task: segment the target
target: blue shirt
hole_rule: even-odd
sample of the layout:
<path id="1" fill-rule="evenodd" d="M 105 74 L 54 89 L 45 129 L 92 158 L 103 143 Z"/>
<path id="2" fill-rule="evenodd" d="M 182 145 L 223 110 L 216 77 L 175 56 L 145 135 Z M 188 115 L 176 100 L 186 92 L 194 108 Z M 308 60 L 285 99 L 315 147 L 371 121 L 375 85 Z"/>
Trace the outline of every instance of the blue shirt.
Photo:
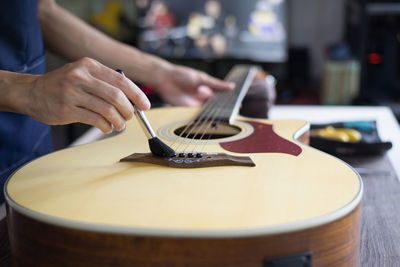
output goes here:
<path id="1" fill-rule="evenodd" d="M 14 0 L 10 1 L 0 1 L 0 69 L 19 73 L 38 74 L 43 74 L 45 71 L 45 52 L 37 15 L 37 0 Z M 52 151 L 52 147 L 51 130 L 49 126 L 34 120 L 24 115 L 6 112 L 0 112 L 0 183 L 2 189 L 7 178 L 17 169 L 24 164 L 40 156 Z M 1 190 L 0 198 L 0 202 L 4 202 L 3 190 Z"/>

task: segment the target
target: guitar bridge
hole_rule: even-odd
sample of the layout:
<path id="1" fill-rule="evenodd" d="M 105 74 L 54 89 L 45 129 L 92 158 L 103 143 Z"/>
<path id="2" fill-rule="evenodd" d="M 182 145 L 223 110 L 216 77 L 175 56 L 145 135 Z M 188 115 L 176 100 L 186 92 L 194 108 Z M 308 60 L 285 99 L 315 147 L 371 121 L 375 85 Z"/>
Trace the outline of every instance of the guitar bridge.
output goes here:
<path id="1" fill-rule="evenodd" d="M 120 162 L 137 162 L 146 163 L 170 167 L 177 168 L 202 168 L 206 167 L 229 166 L 243 166 L 254 167 L 255 165 L 251 158 L 246 156 L 242 157 L 234 156 L 223 153 L 202 153 L 200 157 L 194 157 L 189 153 L 187 154 L 179 153 L 178 156 L 172 157 L 160 157 L 156 156 L 151 153 L 135 153 L 128 156 L 121 159 L 120 158 Z"/>

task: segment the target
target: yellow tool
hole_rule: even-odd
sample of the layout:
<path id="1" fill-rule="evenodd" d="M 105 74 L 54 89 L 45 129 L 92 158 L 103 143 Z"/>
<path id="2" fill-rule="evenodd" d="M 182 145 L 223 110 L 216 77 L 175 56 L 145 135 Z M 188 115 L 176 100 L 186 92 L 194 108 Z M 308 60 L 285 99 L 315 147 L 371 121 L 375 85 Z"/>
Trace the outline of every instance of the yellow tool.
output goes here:
<path id="1" fill-rule="evenodd" d="M 342 142 L 351 143 L 357 143 L 361 141 L 362 136 L 360 132 L 356 130 L 352 129 L 342 128 L 335 128 L 331 126 L 328 126 L 328 127 L 321 129 L 312 130 L 310 135 L 314 136 Z"/>

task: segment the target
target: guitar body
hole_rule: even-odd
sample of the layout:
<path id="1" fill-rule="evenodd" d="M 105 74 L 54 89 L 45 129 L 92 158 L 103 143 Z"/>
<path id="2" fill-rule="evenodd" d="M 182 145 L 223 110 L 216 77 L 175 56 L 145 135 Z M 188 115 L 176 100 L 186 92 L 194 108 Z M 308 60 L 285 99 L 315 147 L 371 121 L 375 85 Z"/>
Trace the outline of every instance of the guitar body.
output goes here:
<path id="1" fill-rule="evenodd" d="M 17 266 L 156 266 L 286 266 L 273 264 L 311 262 L 313 266 L 357 266 L 360 232 L 362 183 L 357 173 L 340 160 L 302 144 L 296 140 L 308 132 L 308 124 L 303 121 L 273 121 L 238 118 L 234 124 L 240 132 L 231 137 L 208 140 L 195 140 L 190 143 L 174 134 L 175 130 L 183 125 L 199 111 L 194 108 L 161 108 L 146 112 L 160 139 L 172 146 L 174 142 L 204 152 L 250 157 L 256 166 L 225 166 L 194 168 L 174 168 L 138 162 L 119 162 L 121 158 L 136 152 L 149 152 L 147 141 L 136 121 L 130 121 L 125 131 L 115 137 L 94 143 L 59 151 L 38 159 L 19 169 L 9 180 L 5 190 L 6 194 L 10 242 L 14 261 Z"/>

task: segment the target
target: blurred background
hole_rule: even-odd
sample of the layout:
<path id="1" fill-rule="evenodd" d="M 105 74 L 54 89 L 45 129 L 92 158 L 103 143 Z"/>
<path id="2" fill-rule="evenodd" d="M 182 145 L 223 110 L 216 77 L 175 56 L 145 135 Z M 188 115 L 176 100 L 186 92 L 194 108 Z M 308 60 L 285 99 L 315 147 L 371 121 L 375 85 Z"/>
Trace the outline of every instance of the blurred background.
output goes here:
<path id="1" fill-rule="evenodd" d="M 149 53 L 158 55 L 170 61 L 203 70 L 222 79 L 233 65 L 242 63 L 257 64 L 276 78 L 277 104 L 292 105 L 382 105 L 391 107 L 399 121 L 400 117 L 400 1 L 346 0 L 195 0 L 188 1 L 180 0 L 58 0 L 57 3 L 105 33 L 121 41 L 129 44 Z M 80 124 L 53 127 L 55 149 L 64 148 L 89 128 Z M 48 71 L 67 63 L 49 52 L 47 59 Z"/>

